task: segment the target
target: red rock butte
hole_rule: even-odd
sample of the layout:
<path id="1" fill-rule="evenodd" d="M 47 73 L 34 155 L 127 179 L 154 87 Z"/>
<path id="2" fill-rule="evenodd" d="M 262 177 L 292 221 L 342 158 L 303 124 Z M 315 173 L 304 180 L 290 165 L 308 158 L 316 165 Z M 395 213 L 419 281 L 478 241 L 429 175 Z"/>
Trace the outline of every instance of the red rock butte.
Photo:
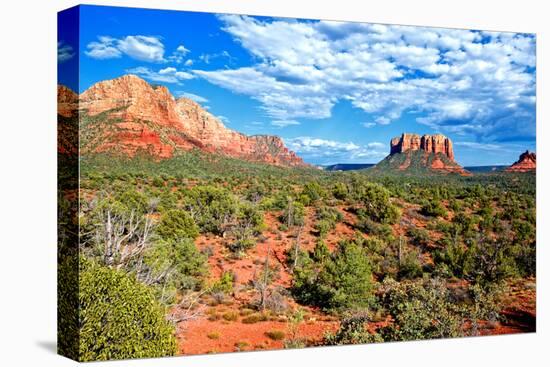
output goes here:
<path id="1" fill-rule="evenodd" d="M 400 170 L 406 170 L 411 167 L 412 161 L 411 153 L 416 151 L 423 152 L 420 164 L 433 171 L 445 173 L 456 173 L 462 175 L 472 175 L 467 171 L 455 162 L 455 158 L 452 141 L 446 136 L 440 134 L 419 136 L 418 134 L 404 133 L 400 136 L 390 140 L 390 154 L 385 160 L 393 161 L 391 157 L 399 154 L 405 154 L 407 159 L 397 168 Z"/>
<path id="2" fill-rule="evenodd" d="M 421 136 L 417 134 L 404 133 L 399 137 L 392 138 L 390 144 L 390 154 L 402 153 L 410 150 L 414 151 L 419 150 L 425 151 L 429 153 L 441 153 L 454 162 L 454 155 L 452 141 L 445 136 L 440 134 L 432 135 L 425 135 Z"/>
<path id="3" fill-rule="evenodd" d="M 58 86 L 58 114 L 69 117 L 72 111 L 79 111 L 93 117 L 105 112 L 112 123 L 106 124 L 96 123 L 85 128 L 95 129 L 93 144 L 81 147 L 82 154 L 109 152 L 121 153 L 132 157 L 142 150 L 157 159 L 170 158 L 182 151 L 188 151 L 196 148 L 209 153 L 215 153 L 246 160 L 284 166 L 307 166 L 301 158 L 287 148 L 280 137 L 266 135 L 248 136 L 225 127 L 221 121 L 193 100 L 186 98 L 175 99 L 165 86 L 153 86 L 144 80 L 134 75 L 126 75 L 115 79 L 98 82 L 78 96 L 64 86 Z"/>
<path id="4" fill-rule="evenodd" d="M 536 154 L 527 150 L 521 154 L 519 158 L 516 162 L 506 169 L 507 172 L 528 172 L 536 170 Z"/>

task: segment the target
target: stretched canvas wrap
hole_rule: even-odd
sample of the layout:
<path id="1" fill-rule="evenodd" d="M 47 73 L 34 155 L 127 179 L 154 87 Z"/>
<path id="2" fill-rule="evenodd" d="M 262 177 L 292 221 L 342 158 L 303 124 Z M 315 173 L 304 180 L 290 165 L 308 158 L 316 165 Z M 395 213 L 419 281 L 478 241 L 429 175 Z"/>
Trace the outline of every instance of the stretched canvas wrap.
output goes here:
<path id="1" fill-rule="evenodd" d="M 82 361 L 155 357 L 534 332 L 536 323 L 536 154 L 535 35 L 516 33 L 96 6 L 79 6 L 59 12 L 58 51 L 59 273 L 58 345 L 60 354 Z"/>

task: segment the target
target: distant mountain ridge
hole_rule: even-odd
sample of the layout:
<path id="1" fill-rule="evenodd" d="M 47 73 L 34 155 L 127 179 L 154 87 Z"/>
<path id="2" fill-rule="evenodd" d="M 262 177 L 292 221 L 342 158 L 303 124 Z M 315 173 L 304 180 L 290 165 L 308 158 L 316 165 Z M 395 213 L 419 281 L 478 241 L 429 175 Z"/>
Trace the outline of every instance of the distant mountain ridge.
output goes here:
<path id="1" fill-rule="evenodd" d="M 358 170 L 370 168 L 374 166 L 375 166 L 375 164 L 369 163 L 337 163 L 339 164 L 334 164 L 330 165 L 322 166 L 323 169 L 327 171 L 345 171 Z"/>
<path id="2" fill-rule="evenodd" d="M 63 85 L 58 86 L 58 114 L 65 117 L 73 116 L 80 110 L 80 154 L 111 153 L 133 157 L 140 153 L 145 153 L 157 159 L 171 158 L 179 152 L 199 149 L 205 152 L 222 154 L 227 156 L 250 161 L 285 166 L 308 166 L 303 160 L 285 146 L 281 138 L 267 135 L 248 136 L 227 128 L 221 121 L 193 100 L 186 98 L 175 99 L 166 87 L 162 86 L 153 87 L 144 80 L 134 75 L 125 75 L 118 78 L 96 83 L 79 96 Z"/>

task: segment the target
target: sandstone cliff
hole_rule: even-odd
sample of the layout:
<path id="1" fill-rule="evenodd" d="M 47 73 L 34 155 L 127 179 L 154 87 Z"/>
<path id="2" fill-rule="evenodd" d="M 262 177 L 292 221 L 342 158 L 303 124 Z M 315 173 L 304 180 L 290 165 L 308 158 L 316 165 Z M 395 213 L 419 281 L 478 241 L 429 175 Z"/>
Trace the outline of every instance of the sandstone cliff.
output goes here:
<path id="1" fill-rule="evenodd" d="M 154 87 L 142 79 L 134 75 L 126 75 L 119 78 L 97 83 L 81 94 L 78 99 L 78 107 L 81 112 L 81 129 L 85 130 L 81 135 L 81 150 L 83 154 L 107 152 L 122 153 L 131 157 L 139 153 L 144 152 L 158 159 L 170 158 L 182 151 L 186 151 L 196 148 L 206 152 L 222 154 L 232 157 L 252 161 L 287 166 L 303 166 L 307 165 L 295 153 L 287 149 L 281 139 L 275 136 L 247 136 L 227 128 L 220 120 L 193 101 L 187 98 L 175 99 L 165 87 L 161 86 Z M 58 108 L 60 113 L 66 113 L 66 99 L 70 99 L 62 85 L 58 87 Z"/>
<path id="2" fill-rule="evenodd" d="M 516 162 L 506 169 L 507 172 L 528 172 L 536 170 L 536 154 L 532 152 L 526 151 L 521 154 L 519 158 Z"/>
<path id="3" fill-rule="evenodd" d="M 445 136 L 440 134 L 432 135 L 423 135 L 421 138 L 419 135 L 415 134 L 404 133 L 399 137 L 392 138 L 390 144 L 390 154 L 401 153 L 411 150 L 421 150 L 430 153 L 441 153 L 454 162 L 454 154 L 451 140 Z"/>
<path id="4" fill-rule="evenodd" d="M 428 172 L 445 173 L 456 173 L 462 175 L 470 175 L 470 173 L 456 163 L 453 148 L 452 141 L 445 136 L 440 134 L 432 135 L 422 135 L 405 133 L 398 137 L 394 137 L 390 142 L 390 154 L 376 166 L 380 170 L 394 170 L 424 173 Z"/>

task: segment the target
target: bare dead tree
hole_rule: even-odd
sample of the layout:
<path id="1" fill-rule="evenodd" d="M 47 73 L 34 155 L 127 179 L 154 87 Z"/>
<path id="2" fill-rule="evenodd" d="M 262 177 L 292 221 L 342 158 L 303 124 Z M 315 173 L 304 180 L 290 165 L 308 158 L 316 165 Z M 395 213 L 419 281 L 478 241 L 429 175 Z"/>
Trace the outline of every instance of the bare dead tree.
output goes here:
<path id="1" fill-rule="evenodd" d="M 263 266 L 263 272 L 258 275 L 259 276 L 254 275 L 252 282 L 254 287 L 258 291 L 259 297 L 259 306 L 260 310 L 264 310 L 266 306 L 266 302 L 269 295 L 268 296 L 270 281 L 269 257 L 270 255 L 270 244 L 268 241 L 267 246 L 267 251 Z"/>
<path id="2" fill-rule="evenodd" d="M 138 267 L 141 267 L 142 261 L 141 257 L 145 249 L 150 245 L 150 241 L 154 225 L 149 212 L 142 216 L 136 214 L 133 210 L 128 213 L 118 213 L 109 208 L 99 211 L 99 224 L 96 226 L 94 239 L 102 248 L 101 258 L 105 265 L 116 268 L 120 268 L 126 266 L 132 261 L 137 261 Z"/>
<path id="3" fill-rule="evenodd" d="M 301 236 L 303 229 L 303 224 L 299 227 L 294 247 L 294 260 L 293 265 L 291 270 L 294 271 L 294 270 L 298 265 L 298 260 L 300 248 L 300 244 Z"/>
<path id="4" fill-rule="evenodd" d="M 182 299 L 174 309 L 167 317 L 168 321 L 173 323 L 179 329 L 185 328 L 185 323 L 198 318 L 204 314 L 204 306 L 200 302 L 201 297 L 203 296 L 206 291 L 202 291 L 200 292 L 192 292 L 188 293 L 182 297 Z"/>

